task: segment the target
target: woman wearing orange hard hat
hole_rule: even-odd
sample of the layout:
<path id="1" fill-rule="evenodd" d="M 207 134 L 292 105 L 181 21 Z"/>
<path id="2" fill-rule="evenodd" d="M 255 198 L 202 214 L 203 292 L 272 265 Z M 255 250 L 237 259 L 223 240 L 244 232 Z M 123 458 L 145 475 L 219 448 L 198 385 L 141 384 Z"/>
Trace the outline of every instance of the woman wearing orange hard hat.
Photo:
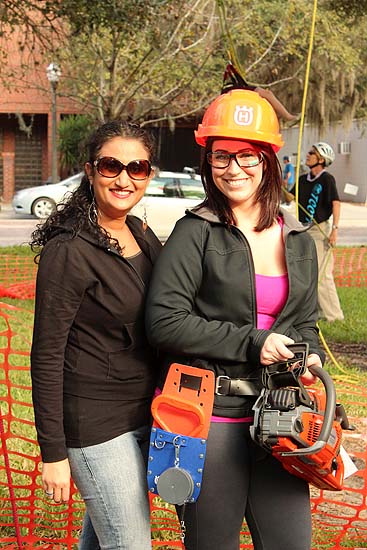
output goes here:
<path id="1" fill-rule="evenodd" d="M 317 326 L 317 262 L 314 244 L 302 225 L 288 212 L 281 209 L 282 170 L 275 154 L 283 145 L 276 114 L 270 103 L 255 91 L 234 89 L 215 99 L 209 106 L 195 133 L 196 142 L 203 147 L 202 176 L 206 197 L 202 204 L 187 213 L 176 225 L 162 252 L 154 270 L 147 302 L 146 319 L 148 336 L 164 357 L 159 385 L 163 385 L 168 367 L 174 361 L 209 369 L 216 374 L 216 386 L 213 415 L 208 440 L 202 487 L 197 502 L 179 510 L 186 527 L 185 546 L 187 550 L 238 550 L 241 527 L 245 516 L 256 550 L 309 550 L 311 542 L 311 518 L 308 483 L 286 472 L 278 461 L 253 443 L 250 433 L 253 416 L 252 407 L 262 387 L 262 374 L 265 367 L 276 362 L 285 362 L 293 357 L 290 344 L 302 342 L 309 344 L 307 366 L 322 365 L 324 355 L 319 346 Z M 307 385 L 315 380 L 307 369 L 301 380 Z"/>

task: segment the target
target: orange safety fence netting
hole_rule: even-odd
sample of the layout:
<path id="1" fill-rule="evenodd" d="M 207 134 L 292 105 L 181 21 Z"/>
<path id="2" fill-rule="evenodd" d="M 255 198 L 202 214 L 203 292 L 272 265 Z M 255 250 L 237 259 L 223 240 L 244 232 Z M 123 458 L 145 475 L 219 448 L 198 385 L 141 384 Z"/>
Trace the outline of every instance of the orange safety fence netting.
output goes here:
<path id="1" fill-rule="evenodd" d="M 358 247 L 334 248 L 334 279 L 337 286 L 342 287 L 367 287 L 367 258 L 366 247 L 362 246 Z"/>
<path id="2" fill-rule="evenodd" d="M 5 297 L 23 299 L 32 299 L 35 295 L 35 281 L 37 270 L 37 265 L 33 262 L 33 257 L 29 256 L 2 254 L 0 264 L 0 298 Z"/>
<path id="3" fill-rule="evenodd" d="M 1 443 L 0 476 L 0 548 L 27 550 L 33 548 L 59 550 L 76 549 L 83 513 L 83 504 L 74 487 L 72 498 L 67 505 L 57 505 L 47 501 L 41 488 L 39 449 L 36 440 L 31 399 L 29 364 L 30 340 L 33 312 L 0 302 L 0 427 Z M 354 548 L 367 548 L 367 498 L 367 418 L 355 418 L 354 422 L 358 429 L 354 432 L 345 432 L 344 445 L 354 460 L 360 471 L 346 480 L 344 492 L 338 493 L 312 490 L 312 505 L 314 524 L 314 539 L 313 548 L 331 548 L 337 550 L 350 547 L 355 542 Z M 172 506 L 166 505 L 157 497 L 151 497 L 151 516 L 153 547 L 164 549 L 182 548 L 180 526 Z M 366 410 L 367 389 L 343 384 L 341 391 L 348 396 L 348 403 L 343 403 Z M 248 532 L 244 523 L 240 548 L 252 548 Z"/>
<path id="4" fill-rule="evenodd" d="M 75 488 L 70 503 L 66 505 L 54 505 L 45 500 L 40 484 L 40 459 L 33 421 L 29 369 L 29 355 L 33 312 L 0 302 L 0 434 L 1 438 L 0 475 L 0 548 L 17 549 L 37 548 L 63 550 L 76 548 L 83 512 L 83 505 Z M 358 548 L 366 547 L 363 543 L 367 538 L 366 466 L 367 456 L 367 420 L 357 419 L 358 431 L 345 437 L 345 446 L 357 463 L 359 472 L 346 481 L 346 488 L 342 493 L 320 492 L 312 489 L 312 504 L 314 523 L 314 548 L 332 548 L 337 550 L 351 547 L 350 542 L 355 542 Z M 35 279 L 37 267 L 29 256 L 2 255 L 0 265 L 0 297 L 24 299 L 34 299 Z M 182 548 L 180 526 L 172 506 L 164 504 L 158 497 L 151 497 L 151 519 L 154 548 Z M 334 249 L 335 279 L 338 286 L 366 286 L 366 256 L 364 247 Z M 349 386 L 347 390 L 349 404 L 366 408 L 367 394 L 366 389 Z M 245 523 L 241 539 L 241 548 L 252 548 Z M 343 394 L 346 388 L 344 383 Z"/>
<path id="5" fill-rule="evenodd" d="M 34 262 L 32 257 L 28 256 L 19 256 L 2 254 L 0 264 L 0 298 L 5 297 L 23 299 L 30 299 L 34 298 L 35 292 L 35 279 L 37 270 L 37 266 Z M 335 283 L 339 287 L 363 287 L 367 286 L 367 255 L 365 246 L 358 247 L 341 247 L 335 248 L 333 252 L 335 261 L 334 274 Z"/>

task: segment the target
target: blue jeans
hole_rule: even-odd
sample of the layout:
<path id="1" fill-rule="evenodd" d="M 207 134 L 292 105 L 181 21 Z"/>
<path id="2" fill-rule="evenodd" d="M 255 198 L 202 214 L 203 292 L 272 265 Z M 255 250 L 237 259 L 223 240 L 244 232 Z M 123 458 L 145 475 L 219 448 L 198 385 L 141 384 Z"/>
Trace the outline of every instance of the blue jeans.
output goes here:
<path id="1" fill-rule="evenodd" d="M 79 543 L 79 550 L 151 550 L 150 516 L 146 470 L 143 447 L 148 444 L 149 436 L 149 427 L 143 427 L 127 433 L 101 444 L 80 448 L 68 448 L 68 455 L 71 468 L 72 477 L 86 505 L 86 515 L 84 519 L 82 532 Z"/>

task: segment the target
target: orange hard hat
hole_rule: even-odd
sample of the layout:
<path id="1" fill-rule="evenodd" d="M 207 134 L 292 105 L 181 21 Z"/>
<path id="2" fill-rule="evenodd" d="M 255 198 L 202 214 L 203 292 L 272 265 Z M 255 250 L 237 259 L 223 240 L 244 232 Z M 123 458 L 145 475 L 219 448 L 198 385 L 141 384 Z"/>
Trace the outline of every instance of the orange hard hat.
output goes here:
<path id="1" fill-rule="evenodd" d="M 279 124 L 277 116 L 273 108 L 268 101 L 260 96 L 257 92 L 239 89 L 235 89 L 227 93 L 221 95 L 214 100 L 209 106 L 205 113 L 201 124 L 198 125 L 198 129 L 194 132 L 196 141 L 200 145 L 205 147 L 208 137 L 219 137 L 239 139 L 270 144 L 276 153 L 284 144 L 281 134 L 279 132 Z"/>

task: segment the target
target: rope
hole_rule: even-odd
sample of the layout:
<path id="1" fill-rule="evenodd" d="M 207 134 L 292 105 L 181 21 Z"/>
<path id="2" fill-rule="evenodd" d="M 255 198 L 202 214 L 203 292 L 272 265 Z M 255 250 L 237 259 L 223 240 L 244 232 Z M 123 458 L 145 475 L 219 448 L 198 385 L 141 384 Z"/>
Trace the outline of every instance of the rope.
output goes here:
<path id="1" fill-rule="evenodd" d="M 296 214 L 298 220 L 299 216 L 298 210 L 299 208 L 309 216 L 309 212 L 300 204 L 298 199 L 299 193 L 299 178 L 301 155 L 301 149 L 303 134 L 306 106 L 309 80 L 315 31 L 317 10 L 317 0 L 314 0 L 310 37 L 307 60 L 305 78 L 305 84 L 303 94 L 299 134 L 297 152 L 297 161 L 295 179 L 295 192 Z M 244 77 L 244 72 L 240 65 L 228 26 L 226 21 L 224 0 L 217 0 L 217 5 L 222 36 L 226 38 L 229 46 L 228 55 L 230 60 L 242 77 Z M 341 366 L 335 358 L 327 344 L 320 328 L 318 326 L 320 338 L 326 352 L 333 363 L 345 376 L 341 377 L 344 381 L 352 381 L 345 370 Z M 322 276 L 331 257 L 332 248 L 330 247 L 323 270 L 319 275 L 319 281 Z M 325 238 L 329 237 L 321 228 L 317 221 L 312 216 L 312 221 L 318 228 Z"/>
<path id="2" fill-rule="evenodd" d="M 317 324 L 319 331 L 319 336 L 323 346 L 327 354 L 330 358 L 335 367 L 343 374 L 333 376 L 333 378 L 343 382 L 354 384 L 358 383 L 358 376 L 351 376 L 351 374 L 342 367 L 333 354 L 330 349 L 320 328 L 317 322 Z"/>
<path id="3" fill-rule="evenodd" d="M 356 383 L 358 381 L 357 377 L 351 377 L 349 372 L 348 374 L 337 360 L 331 351 L 320 328 L 318 324 L 317 324 L 319 331 L 319 336 L 323 346 L 327 354 L 336 368 L 342 373 L 342 377 L 337 375 L 335 378 L 337 378 L 341 381 L 352 383 Z M 320 282 L 325 273 L 328 263 L 332 260 L 333 249 L 334 248 L 330 247 L 326 254 L 322 268 L 319 274 L 318 281 Z M 318 225 L 321 232 L 324 233 Z"/>
<path id="4" fill-rule="evenodd" d="M 314 40 L 316 19 L 317 9 L 317 0 L 314 0 L 313 14 L 312 18 L 310 38 L 306 68 L 305 83 L 303 95 L 301 115 L 299 136 L 298 140 L 297 157 L 297 161 L 295 179 L 295 192 L 296 214 L 298 220 L 298 200 L 299 182 L 298 184 L 300 168 L 301 152 L 301 146 L 302 142 L 307 96 L 311 63 L 313 44 Z"/>
<path id="5" fill-rule="evenodd" d="M 232 37 L 227 25 L 227 21 L 225 11 L 224 0 L 217 0 L 217 5 L 219 17 L 219 21 L 221 30 L 222 37 L 226 39 L 228 46 L 227 53 L 229 60 L 241 76 L 244 78 L 245 72 L 238 58 L 236 53 L 236 49 L 232 40 Z"/>
<path id="6" fill-rule="evenodd" d="M 311 223 L 315 225 L 325 238 L 328 238 L 328 235 L 324 232 L 320 226 L 320 224 L 316 221 L 314 217 L 311 217 Z M 298 208 L 303 211 L 303 212 L 309 216 L 309 212 L 301 204 L 297 204 L 297 201 L 296 203 L 296 208 L 297 218 L 298 216 Z"/>
<path id="7" fill-rule="evenodd" d="M 295 181 L 295 192 L 296 214 L 297 219 L 299 219 L 299 208 L 306 213 L 309 214 L 303 206 L 299 204 L 299 178 L 301 155 L 301 147 L 302 143 L 306 106 L 310 70 L 311 66 L 312 52 L 315 33 L 317 6 L 317 0 L 314 0 L 313 12 L 307 61 L 306 67 L 305 82 L 302 103 L 299 137 L 298 136 L 297 159 Z M 318 325 L 320 339 L 327 354 L 335 366 L 344 376 L 338 378 L 344 381 L 351 381 L 353 380 L 342 367 L 331 351 L 327 343 L 319 326 Z M 331 257 L 332 249 L 330 247 L 323 270 L 319 275 L 319 281 L 322 276 Z M 312 218 L 312 222 L 316 225 L 325 238 L 329 238 L 321 228 L 314 218 Z"/>

